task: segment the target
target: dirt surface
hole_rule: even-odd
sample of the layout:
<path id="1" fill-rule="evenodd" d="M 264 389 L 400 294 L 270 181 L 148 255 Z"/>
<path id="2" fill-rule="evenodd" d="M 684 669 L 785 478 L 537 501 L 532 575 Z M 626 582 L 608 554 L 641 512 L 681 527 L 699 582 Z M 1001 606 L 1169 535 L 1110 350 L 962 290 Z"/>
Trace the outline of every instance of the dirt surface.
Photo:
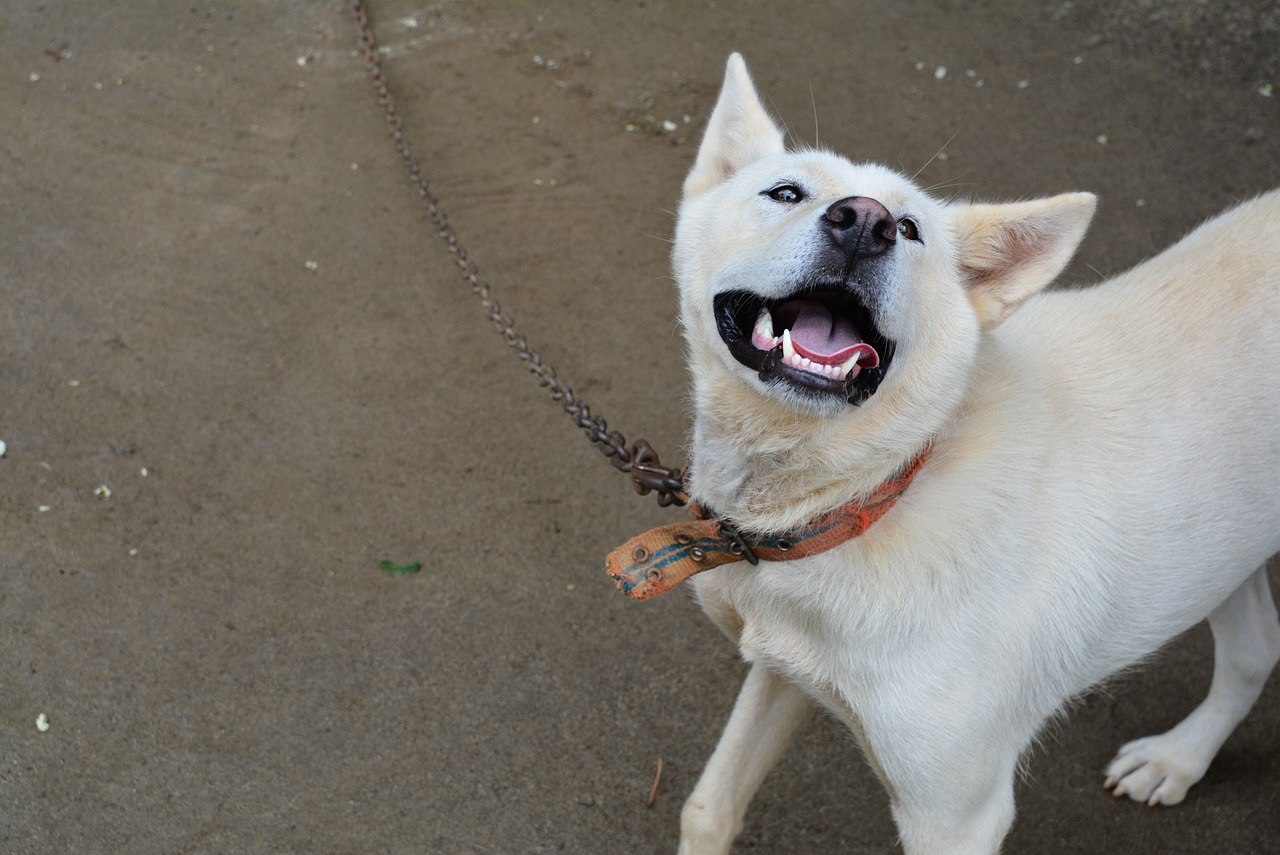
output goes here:
<path id="1" fill-rule="evenodd" d="M 673 515 L 637 498 L 538 390 L 494 335 L 432 236 L 390 143 L 359 59 L 349 9 L 343 2 L 8 2 L 0 17 L 0 464 L 0 851 L 16 853 L 673 853 L 680 805 L 715 743 L 744 667 L 683 591 L 643 605 L 618 596 L 601 568 L 608 548 Z M 1066 280 L 1087 284 L 1150 255 L 1220 208 L 1280 183 L 1280 10 L 1275 3 L 1095 2 L 478 2 L 374 1 L 371 10 L 412 141 L 471 253 L 531 338 L 611 423 L 679 460 L 688 411 L 667 245 L 678 191 L 731 50 L 741 50 L 793 137 L 916 172 L 941 193 L 1007 199 L 1081 188 L 1101 192 L 1100 214 Z M 1149 666 L 1080 700 L 1031 757 L 1008 853 L 1259 853 L 1280 851 L 1280 681 L 1276 681 L 1183 807 L 1154 810 L 1115 801 L 1101 788 L 1103 767 L 1119 743 L 1175 724 L 1205 693 L 1212 663 L 1207 631 L 1197 628 Z M 819 717 L 763 787 L 735 852 L 882 853 L 897 846 L 885 796 L 844 732 Z M 388 575 L 381 560 L 423 562 L 418 574 Z M 646 806 L 658 757 L 665 763 L 655 804 Z"/>

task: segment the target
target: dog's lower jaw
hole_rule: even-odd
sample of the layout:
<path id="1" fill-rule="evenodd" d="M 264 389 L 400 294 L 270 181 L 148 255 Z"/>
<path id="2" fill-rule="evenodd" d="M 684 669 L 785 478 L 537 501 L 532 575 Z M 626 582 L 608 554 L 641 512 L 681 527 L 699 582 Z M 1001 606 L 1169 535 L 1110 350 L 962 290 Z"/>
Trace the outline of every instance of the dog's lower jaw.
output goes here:
<path id="1" fill-rule="evenodd" d="M 879 366 L 865 369 L 855 368 L 848 378 L 841 380 L 825 377 L 782 365 L 782 347 L 778 346 L 766 354 L 757 373 L 758 380 L 773 394 L 779 396 L 783 402 L 799 409 L 812 410 L 824 415 L 836 415 L 843 410 L 845 404 L 859 406 L 875 393 L 884 377 L 884 369 Z"/>

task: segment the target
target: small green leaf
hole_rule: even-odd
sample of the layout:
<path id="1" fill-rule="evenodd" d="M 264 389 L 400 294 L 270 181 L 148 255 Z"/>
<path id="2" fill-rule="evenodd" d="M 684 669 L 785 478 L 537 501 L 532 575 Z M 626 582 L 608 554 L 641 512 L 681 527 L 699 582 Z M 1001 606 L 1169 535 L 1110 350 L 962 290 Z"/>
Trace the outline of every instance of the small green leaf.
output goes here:
<path id="1" fill-rule="evenodd" d="M 422 567 L 421 561 L 413 561 L 403 564 L 397 564 L 389 560 L 382 560 L 379 565 L 382 570 L 390 574 L 407 574 L 416 573 L 420 571 Z"/>

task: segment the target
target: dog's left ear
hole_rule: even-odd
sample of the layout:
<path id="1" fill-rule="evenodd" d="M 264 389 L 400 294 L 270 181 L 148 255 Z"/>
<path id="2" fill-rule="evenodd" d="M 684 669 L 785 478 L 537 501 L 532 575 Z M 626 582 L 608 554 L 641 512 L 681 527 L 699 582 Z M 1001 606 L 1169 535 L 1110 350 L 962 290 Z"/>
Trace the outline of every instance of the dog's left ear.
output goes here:
<path id="1" fill-rule="evenodd" d="M 711 116 L 693 168 L 684 183 L 684 198 L 690 198 L 718 186 L 738 170 L 762 157 L 783 152 L 785 148 L 783 135 L 761 103 L 741 55 L 735 52 L 728 59 L 725 76 L 720 95 Z"/>
<path id="2" fill-rule="evenodd" d="M 958 259 L 963 279 L 984 331 L 992 329 L 1007 317 L 1027 298 L 1045 287 L 1064 269 L 1083 237 L 1095 210 L 1097 199 L 1092 193 L 1071 193 L 1036 201 L 1008 204 L 984 204 L 964 206 L 957 215 Z"/>

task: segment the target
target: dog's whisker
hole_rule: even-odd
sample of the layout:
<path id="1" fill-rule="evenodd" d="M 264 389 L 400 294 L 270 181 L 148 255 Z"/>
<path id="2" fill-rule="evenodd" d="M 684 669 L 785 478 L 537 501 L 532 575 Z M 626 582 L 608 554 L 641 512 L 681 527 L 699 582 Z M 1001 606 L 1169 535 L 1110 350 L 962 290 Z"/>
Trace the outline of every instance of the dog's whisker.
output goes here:
<path id="1" fill-rule="evenodd" d="M 814 149 L 821 148 L 819 128 L 818 113 L 812 81 L 810 81 L 809 89 L 811 98 L 811 103 L 813 115 L 814 127 Z"/>
<path id="2" fill-rule="evenodd" d="M 800 148 L 805 148 L 804 141 L 790 129 L 789 125 L 784 121 L 778 120 L 782 133 L 783 138 L 791 143 L 793 147 Z M 769 104 L 772 112 L 775 116 L 779 114 L 776 103 L 775 104 L 771 98 Z"/>
<path id="3" fill-rule="evenodd" d="M 926 192 L 931 192 L 935 190 L 960 186 L 976 186 L 976 182 L 962 182 L 961 179 L 965 178 L 972 170 L 967 170 L 958 175 L 940 181 L 922 188 Z"/>
<path id="4" fill-rule="evenodd" d="M 650 233 L 633 226 L 631 229 L 633 232 L 642 236 L 648 238 L 664 243 L 670 244 L 674 243 L 674 239 L 670 237 L 666 237 Z"/>
<path id="5" fill-rule="evenodd" d="M 959 134 L 961 130 L 957 130 L 934 154 L 930 159 L 913 174 L 909 179 L 913 181 L 938 158 Z"/>

